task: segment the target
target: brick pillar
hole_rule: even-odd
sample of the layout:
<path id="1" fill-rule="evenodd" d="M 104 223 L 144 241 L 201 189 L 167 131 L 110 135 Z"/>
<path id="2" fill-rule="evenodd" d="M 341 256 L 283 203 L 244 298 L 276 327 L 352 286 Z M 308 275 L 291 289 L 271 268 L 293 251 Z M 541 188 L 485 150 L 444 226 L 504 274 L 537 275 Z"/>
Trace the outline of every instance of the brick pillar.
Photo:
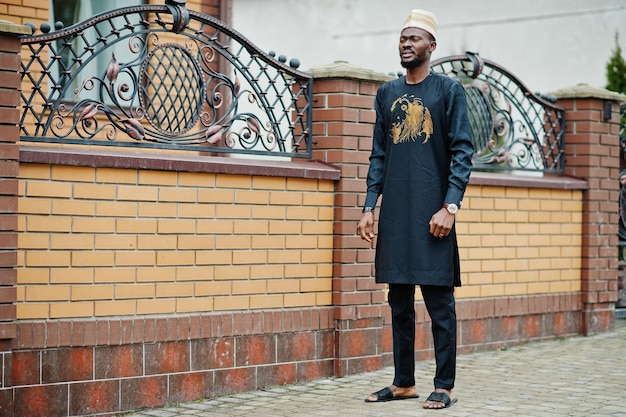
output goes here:
<path id="1" fill-rule="evenodd" d="M 619 107 L 618 102 L 626 100 L 625 96 L 605 90 L 590 87 L 586 85 L 579 85 L 573 88 L 560 90 L 556 93 L 559 100 L 558 104 L 565 108 L 566 127 L 565 140 L 565 174 L 588 180 L 588 187 L 583 196 L 582 262 L 581 266 L 582 332 L 587 335 L 609 331 L 614 328 L 614 306 L 617 299 L 618 272 L 618 206 L 620 155 L 619 132 Z"/>
<path id="2" fill-rule="evenodd" d="M 16 277 L 17 251 L 17 208 L 19 148 L 17 143 L 19 139 L 20 103 L 20 59 L 21 43 L 18 36 L 31 33 L 27 26 L 16 25 L 10 22 L 0 21 L 0 417 L 13 416 L 12 383 L 12 348 L 16 339 L 16 308 L 15 303 L 17 299 Z"/>
<path id="3" fill-rule="evenodd" d="M 335 339 L 335 374 L 339 376 L 369 371 L 381 368 L 383 364 L 383 353 L 391 348 L 384 349 L 383 336 L 384 315 L 387 314 L 384 286 L 375 284 L 373 276 L 374 249 L 356 235 L 356 226 L 360 217 L 366 189 L 365 180 L 367 173 L 375 113 L 373 109 L 375 95 L 378 88 L 388 77 L 371 71 L 355 67 L 343 62 L 337 62 L 329 66 L 314 69 L 314 109 L 313 122 L 314 158 L 336 165 L 341 168 L 341 177 L 335 191 L 333 273 L 333 299 L 336 334 Z"/>

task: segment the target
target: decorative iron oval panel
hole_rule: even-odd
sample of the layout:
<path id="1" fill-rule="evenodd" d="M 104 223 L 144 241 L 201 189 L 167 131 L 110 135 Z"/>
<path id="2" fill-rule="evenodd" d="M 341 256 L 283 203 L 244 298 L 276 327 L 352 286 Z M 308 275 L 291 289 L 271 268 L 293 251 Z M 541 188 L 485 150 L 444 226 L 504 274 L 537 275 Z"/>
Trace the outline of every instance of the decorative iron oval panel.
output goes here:
<path id="1" fill-rule="evenodd" d="M 141 105 L 145 111 L 146 118 L 153 127 L 165 135 L 174 136 L 182 134 L 190 130 L 197 122 L 202 112 L 204 91 L 204 80 L 200 66 L 190 50 L 178 44 L 169 43 L 158 46 L 147 55 L 141 67 L 141 74 L 144 80 L 143 92 L 140 96 Z"/>
<path id="2" fill-rule="evenodd" d="M 468 110 L 468 114 L 470 121 L 473 142 L 475 149 L 475 153 L 481 155 L 491 147 L 492 143 L 492 136 L 494 125 L 491 104 L 487 95 L 478 86 L 470 85 L 465 88 Z"/>

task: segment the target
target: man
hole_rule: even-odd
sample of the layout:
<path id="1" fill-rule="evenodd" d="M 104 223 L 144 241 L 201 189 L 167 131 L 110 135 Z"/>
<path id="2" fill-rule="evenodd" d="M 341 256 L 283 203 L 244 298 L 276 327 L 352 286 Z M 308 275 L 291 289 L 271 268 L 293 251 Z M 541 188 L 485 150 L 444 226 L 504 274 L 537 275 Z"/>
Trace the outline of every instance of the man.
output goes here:
<path id="1" fill-rule="evenodd" d="M 374 237 L 374 210 L 379 196 L 383 195 L 380 209 L 375 262 L 376 283 L 387 283 L 389 287 L 388 300 L 392 314 L 393 352 L 395 373 L 393 384 L 367 397 L 367 403 L 418 397 L 415 385 L 415 317 L 414 304 L 415 286 L 419 284 L 428 313 L 431 317 L 436 361 L 435 388 L 422 407 L 429 409 L 447 408 L 457 401 L 453 393 L 456 368 L 456 321 L 454 286 L 460 286 L 460 270 L 455 228 L 455 213 L 459 209 L 470 175 L 473 150 L 463 86 L 456 80 L 430 71 L 430 56 L 436 48 L 437 24 L 435 15 L 425 10 L 414 10 L 406 20 L 400 35 L 399 50 L 402 65 L 406 70 L 406 76 L 386 83 L 379 88 L 375 103 L 376 117 L 367 183 L 367 193 L 363 211 L 357 230 L 361 238 L 371 243 Z"/>

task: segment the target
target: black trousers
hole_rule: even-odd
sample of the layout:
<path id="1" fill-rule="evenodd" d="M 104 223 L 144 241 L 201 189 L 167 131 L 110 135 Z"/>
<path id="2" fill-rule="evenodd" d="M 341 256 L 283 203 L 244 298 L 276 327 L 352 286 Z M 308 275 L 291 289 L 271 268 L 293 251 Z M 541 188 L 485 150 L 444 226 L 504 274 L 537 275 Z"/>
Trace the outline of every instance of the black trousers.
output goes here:
<path id="1" fill-rule="evenodd" d="M 451 390 L 454 386 L 456 370 L 456 336 L 457 328 L 454 293 L 454 287 L 430 286 L 420 286 L 424 301 L 432 322 L 432 331 L 435 351 L 436 371 L 434 381 L 435 388 L 441 388 Z M 392 313 L 393 351 L 395 373 L 393 385 L 400 387 L 409 387 L 415 385 L 415 310 L 414 306 L 415 294 L 415 285 L 399 284 L 389 284 L 388 300 Z"/>

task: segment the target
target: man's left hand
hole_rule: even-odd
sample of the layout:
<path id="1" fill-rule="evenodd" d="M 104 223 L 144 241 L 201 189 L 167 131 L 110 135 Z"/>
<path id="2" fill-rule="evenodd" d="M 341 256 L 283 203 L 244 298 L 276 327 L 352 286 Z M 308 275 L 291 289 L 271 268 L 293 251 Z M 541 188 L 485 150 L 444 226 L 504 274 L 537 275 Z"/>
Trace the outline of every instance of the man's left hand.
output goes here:
<path id="1" fill-rule="evenodd" d="M 442 208 L 432 216 L 429 224 L 430 228 L 430 232 L 434 237 L 441 238 L 448 236 L 454 224 L 455 219 L 455 215 L 449 213 L 447 209 Z"/>

